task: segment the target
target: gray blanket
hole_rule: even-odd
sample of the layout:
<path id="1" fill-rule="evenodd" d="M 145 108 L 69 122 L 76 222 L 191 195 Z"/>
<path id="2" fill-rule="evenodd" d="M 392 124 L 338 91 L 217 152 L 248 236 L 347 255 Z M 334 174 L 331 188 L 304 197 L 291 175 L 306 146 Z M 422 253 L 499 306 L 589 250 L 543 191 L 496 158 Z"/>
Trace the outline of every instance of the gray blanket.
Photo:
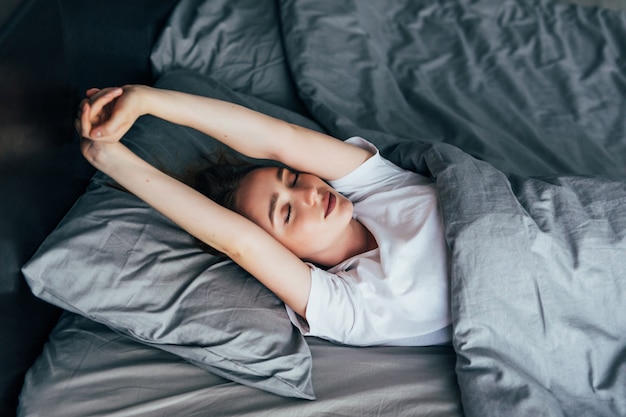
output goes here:
<path id="1" fill-rule="evenodd" d="M 626 12 L 582 7 L 549 0 L 450 0 L 339 2 L 332 0 L 280 0 L 281 20 L 287 60 L 300 95 L 310 112 L 337 137 L 346 138 L 357 132 L 382 146 L 407 141 L 445 142 L 452 144 L 506 172 L 524 175 L 579 174 L 626 176 L 626 68 L 624 62 L 626 47 Z"/>
<path id="2" fill-rule="evenodd" d="M 436 146 L 425 153 L 426 163 L 436 178 L 446 225 L 446 235 L 452 251 L 452 305 L 454 321 L 454 344 L 457 355 L 457 371 L 466 415 L 472 416 L 626 416 L 626 331 L 626 182 L 582 177 L 563 177 L 541 180 L 515 178 L 509 179 L 491 166 L 448 146 Z"/>

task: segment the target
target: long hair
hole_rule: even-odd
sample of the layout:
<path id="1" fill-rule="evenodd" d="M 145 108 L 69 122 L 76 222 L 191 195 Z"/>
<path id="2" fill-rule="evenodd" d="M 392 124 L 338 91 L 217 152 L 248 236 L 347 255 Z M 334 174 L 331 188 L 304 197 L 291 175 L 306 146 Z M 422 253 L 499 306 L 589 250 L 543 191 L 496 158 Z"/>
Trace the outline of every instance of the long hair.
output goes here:
<path id="1" fill-rule="evenodd" d="M 195 169 L 189 172 L 185 181 L 192 187 L 218 204 L 235 212 L 236 194 L 240 186 L 242 181 L 248 174 L 257 169 L 265 167 L 267 165 L 255 164 L 245 161 L 222 149 L 209 157 L 205 166 L 199 169 Z M 196 243 L 203 250 L 218 257 L 227 257 L 226 255 L 198 239 L 195 239 Z"/>

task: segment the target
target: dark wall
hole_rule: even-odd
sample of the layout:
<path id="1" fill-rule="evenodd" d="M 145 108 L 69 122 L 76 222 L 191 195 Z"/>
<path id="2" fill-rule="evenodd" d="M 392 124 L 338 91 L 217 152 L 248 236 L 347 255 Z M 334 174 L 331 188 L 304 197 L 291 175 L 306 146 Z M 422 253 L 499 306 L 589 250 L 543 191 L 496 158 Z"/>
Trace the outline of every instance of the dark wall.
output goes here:
<path id="1" fill-rule="evenodd" d="M 23 0 L 2 0 L 2 7 L 0 7 L 0 27 L 2 27 L 5 23 L 19 6 L 25 1 Z"/>
<path id="2" fill-rule="evenodd" d="M 120 85 L 126 83 L 153 83 L 148 59 L 151 47 L 177 0 L 23 0 L 0 28 L 0 329 L 0 416 L 13 416 L 24 375 L 40 351 L 49 331 L 56 321 L 61 311 L 32 296 L 19 270 L 83 191 L 92 171 L 79 154 L 78 141 L 72 126 L 76 107 L 86 89 L 92 86 Z"/>

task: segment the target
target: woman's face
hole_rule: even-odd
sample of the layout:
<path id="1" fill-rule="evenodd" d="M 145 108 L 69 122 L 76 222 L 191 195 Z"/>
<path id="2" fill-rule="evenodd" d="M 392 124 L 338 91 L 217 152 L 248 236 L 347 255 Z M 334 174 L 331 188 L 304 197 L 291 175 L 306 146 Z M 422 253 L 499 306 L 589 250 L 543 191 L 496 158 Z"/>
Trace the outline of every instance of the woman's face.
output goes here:
<path id="1" fill-rule="evenodd" d="M 270 167 L 257 169 L 244 177 L 236 196 L 236 210 L 261 227 L 301 259 L 319 263 L 325 253 L 336 249 L 334 245 L 346 230 L 352 219 L 353 207 L 351 202 L 318 177 L 310 174 L 297 173 L 285 168 Z"/>

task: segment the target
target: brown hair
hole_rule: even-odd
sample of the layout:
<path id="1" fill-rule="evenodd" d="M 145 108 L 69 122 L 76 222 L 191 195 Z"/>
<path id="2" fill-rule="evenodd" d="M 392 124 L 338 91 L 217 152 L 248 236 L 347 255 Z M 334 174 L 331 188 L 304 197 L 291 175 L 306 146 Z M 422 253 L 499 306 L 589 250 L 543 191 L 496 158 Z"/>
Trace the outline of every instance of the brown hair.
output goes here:
<path id="1" fill-rule="evenodd" d="M 265 167 L 267 165 L 254 164 L 237 157 L 223 150 L 221 150 L 210 157 L 204 167 L 191 171 L 187 176 L 186 182 L 192 187 L 215 202 L 228 209 L 236 211 L 235 204 L 236 193 L 240 186 L 242 181 L 248 174 L 257 169 Z M 227 256 L 199 239 L 195 239 L 198 246 L 205 251 L 216 256 L 223 257 Z"/>

